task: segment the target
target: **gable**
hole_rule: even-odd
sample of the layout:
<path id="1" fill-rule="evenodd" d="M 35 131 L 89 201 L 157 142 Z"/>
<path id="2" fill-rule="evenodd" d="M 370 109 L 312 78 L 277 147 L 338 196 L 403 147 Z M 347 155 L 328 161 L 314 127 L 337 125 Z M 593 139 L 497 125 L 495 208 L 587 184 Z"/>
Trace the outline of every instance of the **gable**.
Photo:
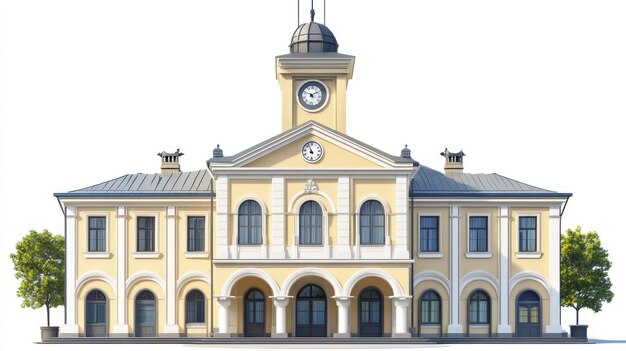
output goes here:
<path id="1" fill-rule="evenodd" d="M 290 141 L 286 144 L 248 163 L 244 167 L 267 168 L 310 168 L 314 169 L 327 168 L 332 169 L 343 168 L 352 169 L 356 168 L 361 169 L 379 169 L 384 167 L 370 159 L 330 140 L 310 133 L 301 137 Z M 302 145 L 308 141 L 315 141 L 322 145 L 324 152 L 322 157 L 317 163 L 310 163 L 304 160 L 301 155 Z"/>

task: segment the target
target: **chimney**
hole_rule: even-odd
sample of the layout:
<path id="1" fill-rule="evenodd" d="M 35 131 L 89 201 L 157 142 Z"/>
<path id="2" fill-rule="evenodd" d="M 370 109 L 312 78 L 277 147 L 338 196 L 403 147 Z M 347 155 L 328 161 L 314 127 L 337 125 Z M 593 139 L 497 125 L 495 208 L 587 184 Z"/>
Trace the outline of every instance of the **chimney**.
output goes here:
<path id="1" fill-rule="evenodd" d="M 445 174 L 462 173 L 464 168 L 463 165 L 463 156 L 465 156 L 462 150 L 456 153 L 449 152 L 447 148 L 439 154 L 445 157 L 445 164 L 444 168 Z"/>
<path id="2" fill-rule="evenodd" d="M 219 158 L 223 157 L 223 151 L 220 147 L 218 143 L 217 146 L 213 151 L 213 157 L 215 158 Z"/>
<path id="3" fill-rule="evenodd" d="M 401 157 L 404 158 L 411 158 L 411 151 L 408 147 L 408 144 L 405 144 L 405 146 L 401 151 Z"/>
<path id="4" fill-rule="evenodd" d="M 180 167 L 179 161 L 179 157 L 185 155 L 177 149 L 175 153 L 168 153 L 163 151 L 157 155 L 161 157 L 162 162 L 161 165 L 161 174 L 174 173 L 181 172 Z"/>

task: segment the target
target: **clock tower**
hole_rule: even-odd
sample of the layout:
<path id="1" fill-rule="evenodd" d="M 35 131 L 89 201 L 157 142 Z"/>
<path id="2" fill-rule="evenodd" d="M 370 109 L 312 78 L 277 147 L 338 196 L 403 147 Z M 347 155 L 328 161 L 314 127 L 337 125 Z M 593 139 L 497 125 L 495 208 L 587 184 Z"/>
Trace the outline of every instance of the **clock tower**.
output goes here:
<path id="1" fill-rule="evenodd" d="M 315 12 L 311 9 L 311 21 L 300 25 L 293 34 L 290 46 L 290 53 L 276 57 L 276 76 L 281 89 L 282 99 L 282 130 L 286 131 L 310 120 L 314 120 L 339 132 L 346 133 L 346 93 L 348 80 L 352 78 L 355 57 L 337 53 L 338 44 L 332 32 L 324 25 L 313 21 Z"/>

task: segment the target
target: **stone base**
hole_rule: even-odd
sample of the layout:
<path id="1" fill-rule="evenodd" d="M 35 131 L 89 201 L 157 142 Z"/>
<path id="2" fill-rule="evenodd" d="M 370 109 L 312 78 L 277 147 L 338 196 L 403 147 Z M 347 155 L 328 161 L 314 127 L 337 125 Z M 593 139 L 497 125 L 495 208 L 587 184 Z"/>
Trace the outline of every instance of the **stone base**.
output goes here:
<path id="1" fill-rule="evenodd" d="M 333 337 L 336 338 L 350 338 L 351 336 L 351 334 L 349 333 L 333 333 Z"/>
<path id="2" fill-rule="evenodd" d="M 79 337 L 79 334 L 78 325 L 62 325 L 59 330 L 59 337 L 62 338 L 75 338 Z"/>
<path id="3" fill-rule="evenodd" d="M 214 336 L 216 338 L 231 338 L 231 333 L 221 333 L 217 332 L 219 333 L 214 333 L 213 337 Z"/>
<path id="4" fill-rule="evenodd" d="M 498 325 L 497 332 L 497 337 L 511 337 L 513 336 L 512 329 L 510 325 Z"/>
<path id="5" fill-rule="evenodd" d="M 409 333 L 393 333 L 392 336 L 392 338 L 410 338 L 411 336 L 411 334 Z"/>
<path id="6" fill-rule="evenodd" d="M 178 325 L 166 325 L 164 329 L 164 332 L 159 334 L 159 337 L 174 338 L 176 338 L 180 337 L 180 331 Z"/>
<path id="7" fill-rule="evenodd" d="M 458 325 L 448 325 L 447 336 L 450 337 L 462 337 L 463 335 L 463 328 L 462 326 L 457 324 Z"/>
<path id="8" fill-rule="evenodd" d="M 115 325 L 113 328 L 113 332 L 109 334 L 109 337 L 114 338 L 127 338 L 131 336 L 130 333 L 129 326 L 127 325 Z"/>
<path id="9" fill-rule="evenodd" d="M 288 334 L 286 333 L 271 333 L 271 337 L 274 338 L 287 338 L 288 336 Z"/>

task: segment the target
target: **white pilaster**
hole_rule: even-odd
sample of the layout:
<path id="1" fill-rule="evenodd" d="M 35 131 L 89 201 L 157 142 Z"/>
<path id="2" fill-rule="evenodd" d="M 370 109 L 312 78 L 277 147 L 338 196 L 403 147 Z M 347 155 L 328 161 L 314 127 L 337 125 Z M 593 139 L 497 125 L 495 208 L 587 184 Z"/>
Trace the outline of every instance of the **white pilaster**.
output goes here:
<path id="1" fill-rule="evenodd" d="M 409 189 L 408 188 L 408 180 L 406 176 L 398 176 L 396 179 L 396 213 L 395 217 L 396 223 L 396 242 L 393 251 L 393 258 L 404 259 L 409 259 L 407 213 L 409 197 L 408 196 Z"/>
<path id="2" fill-rule="evenodd" d="M 76 269 L 77 251 L 76 244 L 77 240 L 76 235 L 76 206 L 66 206 L 66 235 L 65 239 L 66 245 L 66 304 L 65 308 L 66 312 L 66 323 L 60 327 L 59 333 L 59 337 L 78 337 L 79 330 L 76 320 Z"/>
<path id="3" fill-rule="evenodd" d="M 270 248 L 270 258 L 275 259 L 279 259 L 286 258 L 285 243 L 285 215 L 286 211 L 285 196 L 285 177 L 272 177 L 272 202 L 271 206 L 272 218 L 272 235 L 271 233 L 272 240 Z"/>
<path id="4" fill-rule="evenodd" d="M 351 300 L 351 296 L 335 296 L 336 302 L 338 309 L 338 333 L 334 334 L 334 337 L 350 337 L 349 313 L 349 309 Z"/>
<path id="5" fill-rule="evenodd" d="M 223 338 L 231 336 L 229 330 L 229 305 L 230 307 L 232 297 L 228 296 L 217 296 L 216 299 L 218 303 L 218 333 L 214 336 Z"/>
<path id="6" fill-rule="evenodd" d="M 450 324 L 448 327 L 448 335 L 455 335 L 462 334 L 463 330 L 460 324 L 460 310 L 459 272 L 459 260 L 460 256 L 459 243 L 460 215 L 460 206 L 456 205 L 450 206 L 450 253 L 451 287 L 450 314 Z"/>
<path id="7" fill-rule="evenodd" d="M 179 328 L 176 322 L 176 260 L 177 256 L 176 237 L 176 206 L 168 206 L 166 209 L 166 289 L 166 324 L 164 332 L 164 336 L 173 337 L 179 337 Z"/>
<path id="8" fill-rule="evenodd" d="M 228 177 L 224 176 L 220 176 L 216 181 L 216 249 L 215 256 L 219 259 L 225 259 L 229 258 L 228 241 L 228 186 Z"/>
<path id="9" fill-rule="evenodd" d="M 411 296 L 392 296 L 394 307 L 395 312 L 394 314 L 393 337 L 409 337 L 411 336 L 407 328 L 407 313 L 408 307 L 411 301 Z"/>
<path id="10" fill-rule="evenodd" d="M 351 258 L 350 239 L 350 177 L 338 177 L 337 200 L 337 242 L 335 246 L 335 250 L 333 253 L 333 258 L 347 259 Z"/>
<path id="11" fill-rule="evenodd" d="M 272 333 L 271 337 L 283 338 L 287 337 L 286 326 L 286 307 L 289 301 L 289 297 L 285 296 L 275 296 L 277 297 L 272 297 L 275 308 L 275 333 Z"/>
<path id="12" fill-rule="evenodd" d="M 550 213 L 549 222 L 549 265 L 550 297 L 550 319 L 549 324 L 546 328 L 546 334 L 552 334 L 560 336 L 563 331 L 560 321 L 560 236 L 560 213 L 561 207 L 558 205 L 550 206 L 549 215 Z"/>
<path id="13" fill-rule="evenodd" d="M 126 305 L 126 254 L 127 246 L 126 223 L 126 206 L 118 206 L 116 214 L 117 234 L 117 307 L 117 321 L 113 328 L 112 337 L 128 337 L 130 332 L 127 320 Z"/>
<path id="14" fill-rule="evenodd" d="M 499 322 L 497 332 L 498 336 L 511 336 L 512 331 L 509 319 L 509 282 L 510 252 L 510 232 L 509 227 L 510 215 L 508 206 L 499 206 L 499 241 L 500 247 L 499 251 L 500 277 L 500 289 L 499 294 L 500 298 L 499 317 Z"/>

